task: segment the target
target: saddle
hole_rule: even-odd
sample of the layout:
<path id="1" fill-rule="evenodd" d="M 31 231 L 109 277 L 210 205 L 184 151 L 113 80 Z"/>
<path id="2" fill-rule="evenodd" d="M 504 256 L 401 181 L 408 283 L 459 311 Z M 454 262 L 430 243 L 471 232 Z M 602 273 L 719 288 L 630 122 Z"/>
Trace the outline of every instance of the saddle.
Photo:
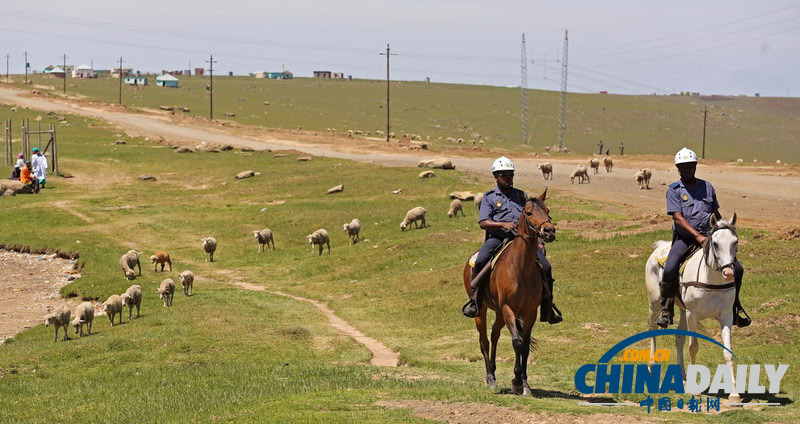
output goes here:
<path id="1" fill-rule="evenodd" d="M 489 262 L 488 266 L 492 269 L 494 268 L 497 260 L 500 256 L 511 243 L 512 239 L 506 239 L 500 247 L 494 252 L 492 257 Z M 475 251 L 473 255 L 470 258 L 468 262 L 470 267 L 474 269 L 479 251 Z"/>
<path id="2" fill-rule="evenodd" d="M 701 247 L 693 244 L 687 252 L 681 262 L 679 273 L 680 276 L 683 276 L 686 267 L 689 261 L 697 252 L 701 250 Z M 659 266 L 663 271 L 667 259 L 669 251 L 667 251 L 667 254 L 662 257 L 657 257 L 656 259 Z"/>

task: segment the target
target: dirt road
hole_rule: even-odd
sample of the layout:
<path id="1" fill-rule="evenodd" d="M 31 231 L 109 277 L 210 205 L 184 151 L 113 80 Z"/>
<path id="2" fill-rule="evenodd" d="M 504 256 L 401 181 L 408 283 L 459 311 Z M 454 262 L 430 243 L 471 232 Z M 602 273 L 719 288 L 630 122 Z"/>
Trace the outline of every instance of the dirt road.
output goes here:
<path id="1" fill-rule="evenodd" d="M 0 102 L 42 110 L 76 114 L 105 120 L 130 135 L 163 138 L 175 144 L 195 145 L 200 141 L 244 147 L 280 149 L 292 149 L 315 155 L 362 161 L 388 166 L 415 166 L 419 160 L 444 155 L 436 152 L 414 152 L 381 142 L 345 139 L 338 137 L 313 135 L 309 133 L 279 132 L 238 125 L 224 126 L 204 120 L 180 118 L 158 113 L 134 113 L 121 108 L 42 96 L 32 96 L 26 92 L 0 87 Z M 586 163 L 588 156 L 576 155 L 567 159 L 543 158 L 515 158 L 518 170 L 517 185 L 537 194 L 545 185 L 572 193 L 577 197 L 615 204 L 624 209 L 638 212 L 663 213 L 665 207 L 664 194 L 667 185 L 678 178 L 669 158 L 615 157 L 614 172 L 606 173 L 602 168 L 599 174 L 590 174 L 591 184 L 570 184 L 568 176 L 578 163 Z M 800 225 L 800 215 L 796 212 L 800 201 L 800 174 L 794 167 L 780 166 L 748 167 L 726 164 L 702 165 L 698 169 L 698 177 L 711 181 L 717 190 L 723 214 L 727 217 L 735 210 L 745 225 L 760 228 L 782 228 L 792 225 Z M 465 151 L 456 155 L 448 153 L 458 169 L 472 171 L 489 185 L 488 169 L 496 153 Z M 638 190 L 632 175 L 641 167 L 649 167 L 653 172 L 650 190 Z M 554 166 L 554 180 L 544 182 L 535 165 L 549 160 Z"/>

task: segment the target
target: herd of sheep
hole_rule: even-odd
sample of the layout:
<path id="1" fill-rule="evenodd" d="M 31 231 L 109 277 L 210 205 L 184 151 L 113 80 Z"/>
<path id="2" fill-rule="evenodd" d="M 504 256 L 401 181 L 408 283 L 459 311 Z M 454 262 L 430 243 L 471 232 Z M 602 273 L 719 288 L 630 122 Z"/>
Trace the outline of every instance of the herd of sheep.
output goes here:
<path id="1" fill-rule="evenodd" d="M 569 177 L 571 185 L 577 180 L 578 184 L 590 183 L 589 171 L 587 167 L 579 163 Z M 632 177 L 636 180 L 638 188 L 643 189 L 650 189 L 650 179 L 652 175 L 652 171 L 646 168 L 642 168 Z M 544 180 L 552 180 L 553 176 L 553 165 L 549 162 L 536 166 L 541 170 Z M 599 174 L 599 169 L 601 161 L 595 157 L 588 160 L 589 166 L 592 170 L 593 174 Z M 602 162 L 607 172 L 612 172 L 613 168 L 613 159 L 609 157 L 605 157 Z"/>

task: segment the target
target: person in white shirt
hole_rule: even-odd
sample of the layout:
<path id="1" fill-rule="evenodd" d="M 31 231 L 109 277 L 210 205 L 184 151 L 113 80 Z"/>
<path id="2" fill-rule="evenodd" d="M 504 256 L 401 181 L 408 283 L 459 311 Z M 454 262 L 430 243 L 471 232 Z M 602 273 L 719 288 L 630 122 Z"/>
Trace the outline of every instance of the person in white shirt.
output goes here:
<path id="1" fill-rule="evenodd" d="M 46 181 L 46 172 L 48 165 L 45 155 L 40 152 L 38 148 L 32 148 L 34 154 L 31 161 L 33 165 L 33 169 L 34 177 L 38 180 L 38 184 L 40 189 L 45 187 Z"/>

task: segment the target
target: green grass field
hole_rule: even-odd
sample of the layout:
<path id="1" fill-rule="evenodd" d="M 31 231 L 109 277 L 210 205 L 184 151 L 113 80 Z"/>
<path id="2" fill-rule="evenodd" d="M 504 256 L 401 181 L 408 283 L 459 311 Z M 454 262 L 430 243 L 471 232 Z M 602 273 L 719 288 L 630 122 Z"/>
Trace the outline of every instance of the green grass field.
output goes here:
<path id="1" fill-rule="evenodd" d="M 95 320 L 95 335 L 53 344 L 52 329 L 41 325 L 17 335 L 0 348 L 0 422 L 214 422 L 425 422 L 406 411 L 375 406 L 378 400 L 420 399 L 450 402 L 481 402 L 519 407 L 526 411 L 572 414 L 582 418 L 608 409 L 578 406 L 572 377 L 581 364 L 592 363 L 614 343 L 645 329 L 646 307 L 642 271 L 653 240 L 670 236 L 666 231 L 589 242 L 566 230 L 548 250 L 555 270 L 557 301 L 567 321 L 559 326 L 535 325 L 539 348 L 532 356 L 529 373 L 534 399 L 487 391 L 474 324 L 459 314 L 465 298 L 460 275 L 464 260 L 482 241 L 473 207 L 466 205 L 467 218 L 447 219 L 450 190 L 488 190 L 460 171 L 439 172 L 437 178 L 420 180 L 417 169 L 383 167 L 319 157 L 299 163 L 293 155 L 273 159 L 272 154 L 239 152 L 175 154 L 168 147 L 126 137 L 127 145 L 114 145 L 117 135 L 103 124 L 68 115 L 69 126 L 59 127 L 61 167 L 75 178 L 50 177 L 47 191 L 0 199 L 0 242 L 80 251 L 83 276 L 62 290 L 63 295 L 103 299 L 128 287 L 116 260 L 132 246 L 148 255 L 163 248 L 171 253 L 176 271 L 162 276 L 143 263 L 143 276 L 136 279 L 145 292 L 141 318 L 111 329 L 105 316 Z M 769 233 L 743 229 L 739 255 L 746 269 L 744 302 L 756 321 L 750 328 L 734 331 L 734 351 L 743 363 L 790 363 L 777 400 L 785 406 L 756 410 L 735 410 L 717 414 L 653 414 L 677 422 L 785 422 L 797 419 L 800 384 L 795 277 L 800 270 L 800 241 L 782 242 Z M 265 292 L 247 292 L 228 283 L 243 281 L 322 301 L 361 331 L 400 353 L 401 366 L 395 370 L 369 366 L 370 351 L 334 330 L 313 306 Z M 554 219 L 625 221 L 626 213 L 554 191 L 549 202 Z M 173 308 L 163 308 L 154 290 L 166 276 L 174 278 L 186 268 L 197 274 L 194 297 L 176 294 Z M 505 331 L 498 354 L 498 384 L 507 391 L 512 374 L 513 351 Z M 321 227 L 331 232 L 332 255 L 312 256 L 304 236 Z M 399 223 L 406 210 L 419 205 L 427 209 L 430 228 L 400 232 Z M 259 255 L 251 231 L 267 227 L 274 231 L 277 251 Z M 341 226 L 356 216 L 363 222 L 362 242 L 350 247 Z M 204 262 L 200 238 L 214 235 L 220 242 L 214 263 Z M 723 359 L 717 350 L 702 342 L 698 361 L 711 367 Z M 234 180 L 234 174 L 248 168 L 263 174 L 248 180 Z M 614 408 L 613 413 L 647 416 L 642 408 Z M 346 191 L 325 197 L 325 189 L 344 182 Z M 34 117 L 42 112 L 20 109 L 13 118 Z M 619 395 L 612 400 L 641 400 L 642 395 Z M 139 181 L 137 174 L 155 174 L 157 181 Z M 7 106 L 0 106 L 0 116 L 11 116 Z M 709 325 L 708 334 L 717 336 L 716 326 Z M 540 187 L 522 187 L 537 195 Z M 659 344 L 670 348 L 670 337 Z M 403 187 L 402 196 L 390 191 Z"/>
<path id="2" fill-rule="evenodd" d="M 565 143 L 575 152 L 586 154 L 597 152 L 597 141 L 601 139 L 613 154 L 618 154 L 618 144 L 624 142 L 626 154 L 673 154 L 683 146 L 702 151 L 703 107 L 709 105 L 706 157 L 725 161 L 746 160 L 800 162 L 800 150 L 796 135 L 800 130 L 800 99 L 739 97 L 726 100 L 711 100 L 682 96 L 634 96 L 591 94 L 569 94 Z M 559 93 L 530 90 L 531 144 L 525 147 L 520 138 L 519 88 L 412 82 L 393 82 L 392 87 L 392 127 L 399 136 L 404 133 L 418 134 L 435 142 L 440 137 L 475 139 L 480 135 L 488 147 L 541 152 L 543 146 L 557 144 Z M 354 81 L 299 78 L 292 80 L 270 80 L 247 77 L 219 77 L 214 80 L 215 117 L 268 128 L 302 129 L 325 132 L 327 128 L 335 128 L 341 133 L 350 129 L 374 132 L 385 128 L 385 82 L 361 79 Z M 128 106 L 154 108 L 164 105 L 189 107 L 193 116 L 209 117 L 207 77 L 182 77 L 178 89 L 156 87 L 152 76 L 148 87 L 123 87 L 123 102 Z M 118 79 L 68 80 L 68 93 L 115 104 L 118 98 Z M 60 94 L 63 81 L 36 75 L 32 79 L 34 84 L 51 87 Z M 443 140 L 442 146 L 458 147 Z M 224 113 L 235 113 L 236 117 L 226 118 Z"/>

